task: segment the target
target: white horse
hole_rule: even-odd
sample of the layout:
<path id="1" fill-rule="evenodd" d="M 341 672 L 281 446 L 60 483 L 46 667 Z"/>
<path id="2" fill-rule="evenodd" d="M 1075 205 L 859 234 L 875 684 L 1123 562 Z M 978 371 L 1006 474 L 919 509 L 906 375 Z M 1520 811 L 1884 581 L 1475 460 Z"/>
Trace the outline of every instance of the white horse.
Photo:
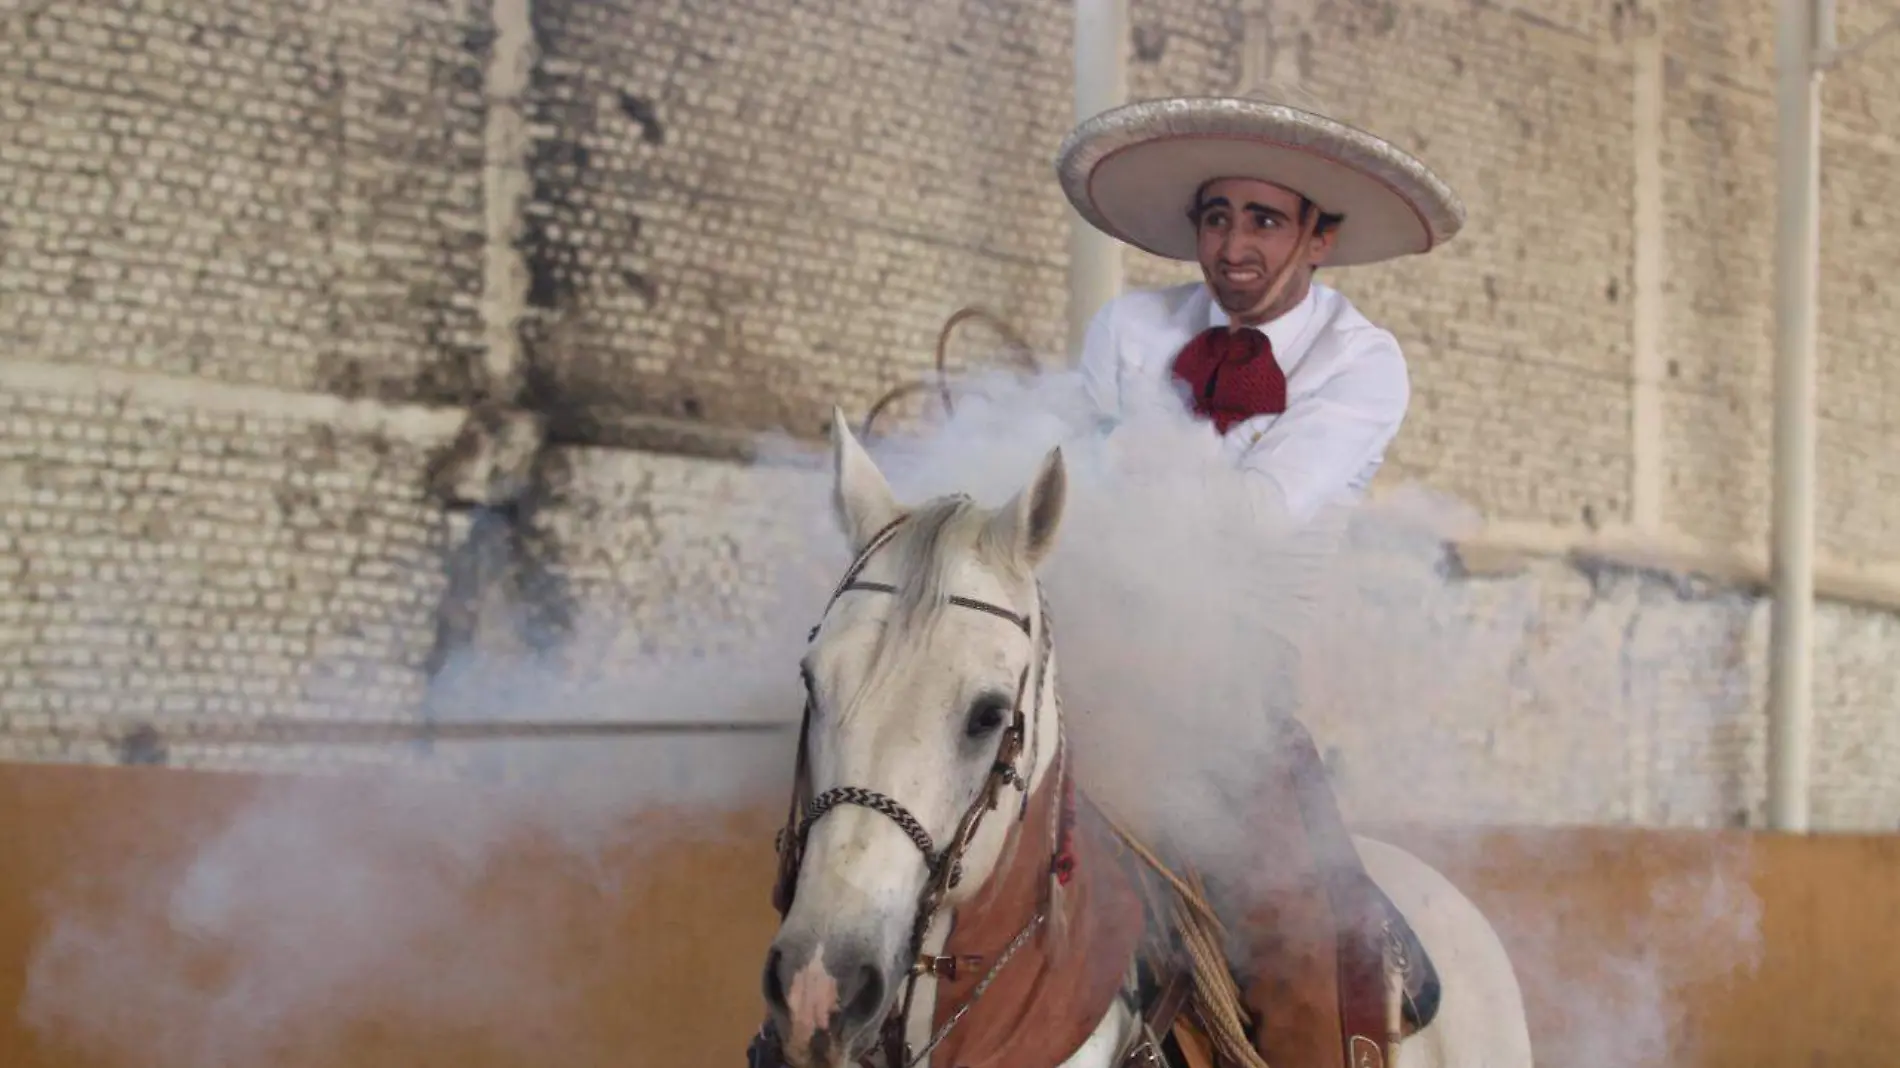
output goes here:
<path id="1" fill-rule="evenodd" d="M 753 1047 L 753 1063 L 778 1067 L 1006 1064 L 1013 1068 L 1107 1068 L 1128 1063 L 1149 1034 L 1132 977 L 1139 906 L 1132 879 L 1097 824 L 1076 820 L 1068 776 L 1054 653 L 1037 577 L 1062 521 L 1067 483 L 1061 452 L 1050 451 L 1029 486 L 995 511 L 953 495 L 906 509 L 839 413 L 833 412 L 834 506 L 856 558 L 814 631 L 804 669 L 809 697 L 776 897 L 782 919 L 762 976 L 768 1019 Z M 1438 872 L 1391 844 L 1354 838 L 1369 873 L 1410 925 L 1440 978 L 1440 1000 L 1430 1023 L 1398 1044 L 1393 1068 L 1529 1068 L 1531 1053 L 1522 995 L 1502 943 L 1477 908 Z"/>

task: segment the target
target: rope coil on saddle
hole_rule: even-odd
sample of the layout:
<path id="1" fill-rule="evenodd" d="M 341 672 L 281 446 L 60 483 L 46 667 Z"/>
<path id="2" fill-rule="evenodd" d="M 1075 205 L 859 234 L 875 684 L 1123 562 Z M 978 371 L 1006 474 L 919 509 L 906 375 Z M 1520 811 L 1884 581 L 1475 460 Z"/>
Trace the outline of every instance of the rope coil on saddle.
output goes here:
<path id="1" fill-rule="evenodd" d="M 1269 1068 L 1246 1033 L 1246 1012 L 1225 951 L 1226 930 L 1207 899 L 1205 885 L 1192 869 L 1185 879 L 1175 873 L 1136 836 L 1098 804 L 1097 809 L 1106 825 L 1136 856 L 1168 884 L 1168 913 L 1189 959 L 1193 988 L 1189 999 L 1215 1048 L 1215 1064 L 1240 1068 Z"/>

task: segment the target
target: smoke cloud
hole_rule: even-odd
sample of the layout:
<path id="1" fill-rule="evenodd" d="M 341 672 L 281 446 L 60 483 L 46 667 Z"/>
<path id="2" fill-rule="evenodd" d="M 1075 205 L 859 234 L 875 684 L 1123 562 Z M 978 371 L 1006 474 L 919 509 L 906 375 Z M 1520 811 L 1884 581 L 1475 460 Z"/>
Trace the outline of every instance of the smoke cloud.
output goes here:
<path id="1" fill-rule="evenodd" d="M 1288 527 L 1260 497 L 1258 477 L 1237 469 L 1209 427 L 1166 399 L 1127 410 L 1112 427 L 1098 427 L 1074 375 L 990 376 L 967 382 L 954 418 L 873 448 L 901 498 L 960 491 L 995 506 L 1025 486 L 1047 449 L 1061 443 L 1071 478 L 1059 543 L 1043 574 L 1053 613 L 1065 715 L 1084 787 L 1153 845 L 1226 885 L 1264 890 L 1275 878 L 1259 826 L 1235 817 L 1267 779 L 1285 772 L 1272 721 L 1295 714 L 1326 755 L 1347 821 L 1447 869 L 1456 882 L 1486 871 L 1512 872 L 1508 887 L 1465 885 L 1506 941 L 1533 1011 L 1541 1064 L 1649 1066 L 1687 1049 L 1684 992 L 1757 962 L 1760 906 L 1748 880 L 1751 860 L 1744 837 L 1682 837 L 1668 858 L 1624 858 L 1614 878 L 1591 873 L 1610 858 L 1601 838 L 1551 832 L 1498 839 L 1497 828 L 1583 826 L 1643 819 L 1695 824 L 1743 804 L 1720 741 L 1756 700 L 1757 684 L 1735 653 L 1749 624 L 1746 604 L 1637 575 L 1583 574 L 1558 566 L 1512 578 L 1466 579 L 1446 544 L 1479 531 L 1482 517 L 1462 501 L 1406 484 L 1363 506 L 1333 509 L 1303 528 Z M 1621 919 L 1621 931 L 1588 927 L 1592 908 Z"/>
<path id="2" fill-rule="evenodd" d="M 1444 556 L 1445 539 L 1478 523 L 1469 507 L 1413 487 L 1296 532 L 1275 529 L 1251 477 L 1234 469 L 1211 430 L 1167 403 L 1130 412 L 1109 434 L 1093 429 L 1072 375 L 966 381 L 955 417 L 871 444 L 901 498 L 961 491 L 995 505 L 1022 488 L 1049 447 L 1064 445 L 1071 491 L 1057 550 L 1046 568 L 1068 726 L 1087 788 L 1149 839 L 1217 874 L 1250 879 L 1258 832 L 1230 815 L 1274 766 L 1272 712 L 1298 714 L 1330 759 L 1347 819 L 1378 827 L 1427 824 L 1438 853 L 1477 862 L 1488 824 L 1589 823 L 1647 809 L 1700 813 L 1720 808 L 1734 787 L 1707 756 L 1711 739 L 1752 700 L 1748 678 L 1698 675 L 1699 702 L 1674 691 L 1680 664 L 1726 664 L 1726 631 L 1643 636 L 1644 621 L 1676 609 L 1604 578 L 1566 596 L 1538 576 L 1480 582 L 1459 578 Z M 446 764 L 481 789 L 387 773 L 270 784 L 177 864 L 113 866 L 89 892 L 49 903 L 54 922 L 36 957 L 23 1013 L 30 1025 L 64 1042 L 154 1068 L 286 1063 L 284 1049 L 371 1017 L 497 1043 L 537 1063 L 591 1063 L 606 1051 L 550 1038 L 591 1009 L 571 965 L 574 936 L 539 911 L 514 923 L 473 920 L 481 897 L 516 844 L 533 841 L 562 879 L 608 871 L 607 855 L 721 834 L 737 813 L 780 806 L 790 782 L 791 734 L 613 742 L 530 742 L 461 747 Z M 846 558 L 832 523 L 823 453 L 778 441 L 690 534 L 659 541 L 683 563 L 716 536 L 752 545 L 753 580 L 742 588 L 666 587 L 667 560 L 645 569 L 656 588 L 618 592 L 603 578 L 565 645 L 551 654 L 472 655 L 451 665 L 437 689 L 446 716 L 790 721 L 798 711 L 796 664 L 805 635 Z M 1641 950 L 1575 945 L 1560 898 L 1492 913 L 1529 991 L 1563 990 L 1542 1062 L 1618 1068 L 1658 1062 L 1679 1036 L 1672 993 L 1700 975 L 1750 964 L 1758 936 L 1744 846 L 1713 845 L 1630 909 Z M 1590 860 L 1520 837 L 1515 864 L 1583 874 Z M 739 976 L 729 989 L 755 989 L 756 959 L 706 963 Z M 743 599 L 750 607 L 745 626 L 704 606 Z M 1670 698 L 1666 743 L 1651 705 Z M 647 639 L 671 626 L 691 633 L 657 645 Z M 762 909 L 768 886 L 744 888 Z M 602 881 L 603 900 L 629 891 Z"/>

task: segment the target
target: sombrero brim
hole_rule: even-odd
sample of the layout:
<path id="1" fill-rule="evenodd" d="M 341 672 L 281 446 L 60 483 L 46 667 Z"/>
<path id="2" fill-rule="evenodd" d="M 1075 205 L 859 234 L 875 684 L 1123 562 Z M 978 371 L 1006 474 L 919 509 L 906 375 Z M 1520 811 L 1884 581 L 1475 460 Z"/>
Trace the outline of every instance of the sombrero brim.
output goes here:
<path id="1" fill-rule="evenodd" d="M 1262 101 L 1230 98 L 1189 98 L 1139 102 L 1107 111 L 1080 124 L 1063 142 L 1056 161 L 1059 180 L 1071 203 L 1086 220 L 1108 234 L 1158 256 L 1178 260 L 1196 260 L 1196 234 L 1187 214 L 1199 186 L 1219 178 L 1253 178 L 1281 185 L 1305 195 L 1324 212 L 1345 216 L 1326 266 L 1362 265 L 1428 252 L 1453 237 L 1464 225 L 1464 207 L 1449 187 L 1417 159 L 1376 136 L 1301 109 Z"/>

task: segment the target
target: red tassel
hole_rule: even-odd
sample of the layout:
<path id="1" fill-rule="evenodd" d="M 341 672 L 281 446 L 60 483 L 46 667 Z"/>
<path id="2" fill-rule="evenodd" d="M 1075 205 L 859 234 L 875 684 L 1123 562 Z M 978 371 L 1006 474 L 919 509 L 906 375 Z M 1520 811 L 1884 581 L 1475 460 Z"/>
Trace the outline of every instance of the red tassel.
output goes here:
<path id="1" fill-rule="evenodd" d="M 1052 871 L 1059 886 L 1066 886 L 1071 882 L 1076 865 L 1072 844 L 1072 834 L 1075 815 L 1074 779 L 1065 777 L 1062 796 L 1055 855 L 1052 864 Z"/>

